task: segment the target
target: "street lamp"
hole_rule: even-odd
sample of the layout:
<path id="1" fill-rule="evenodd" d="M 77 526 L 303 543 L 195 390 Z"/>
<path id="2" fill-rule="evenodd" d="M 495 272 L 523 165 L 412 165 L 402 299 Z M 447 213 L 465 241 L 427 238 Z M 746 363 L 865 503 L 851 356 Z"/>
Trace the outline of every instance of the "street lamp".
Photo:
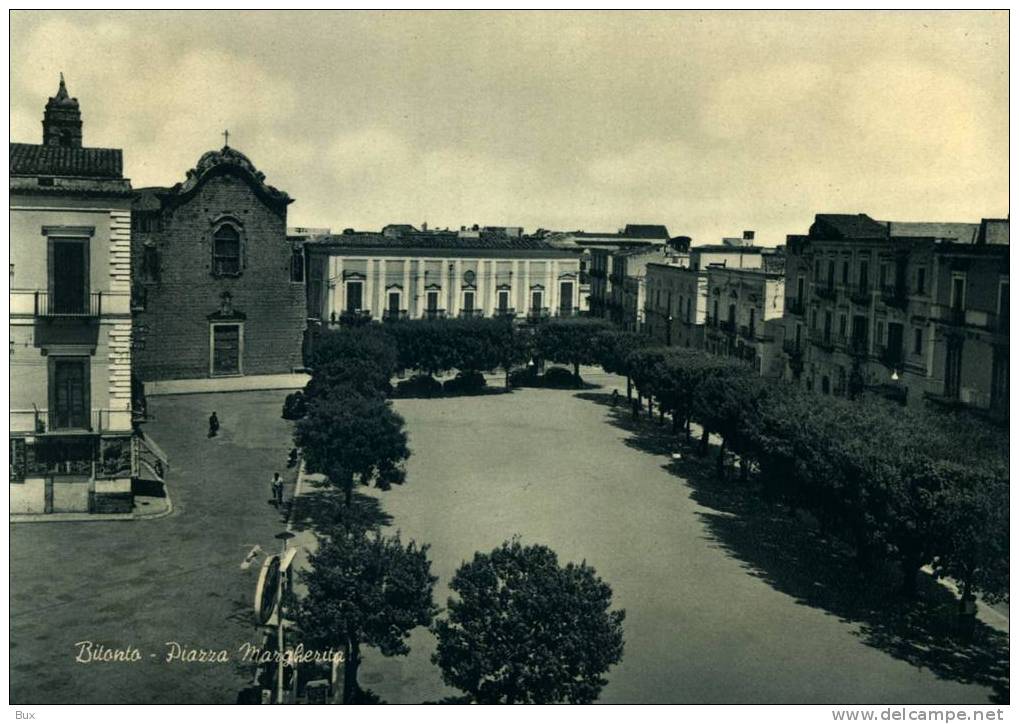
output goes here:
<path id="1" fill-rule="evenodd" d="M 671 313 L 666 316 L 666 345 L 671 346 L 671 327 L 673 320 Z"/>

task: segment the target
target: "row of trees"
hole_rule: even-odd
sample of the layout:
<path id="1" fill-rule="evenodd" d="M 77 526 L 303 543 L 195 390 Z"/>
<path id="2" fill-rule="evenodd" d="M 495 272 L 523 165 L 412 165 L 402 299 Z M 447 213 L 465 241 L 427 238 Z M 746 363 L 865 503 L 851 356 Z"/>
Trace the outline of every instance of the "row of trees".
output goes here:
<path id="1" fill-rule="evenodd" d="M 303 451 L 307 471 L 323 473 L 343 494 L 344 503 L 333 525 L 318 532 L 319 544 L 302 576 L 308 591 L 296 607 L 298 626 L 306 647 L 344 651 L 343 703 L 362 700 L 357 678 L 364 646 L 375 648 L 384 656 L 407 655 L 411 630 L 427 625 L 439 641 L 432 661 L 440 667 L 444 682 L 464 692 L 466 700 L 481 703 L 588 703 L 595 699 L 606 682 L 603 674 L 623 656 L 622 611 L 611 611 L 611 590 L 587 564 L 560 566 L 554 552 L 543 546 L 525 546 L 515 539 L 462 565 L 451 581 L 446 617 L 439 619 L 427 546 L 385 535 L 352 504 L 355 484 L 373 484 L 384 489 L 405 481 L 403 465 L 409 456 L 404 422 L 387 401 L 392 374 L 401 367 L 413 367 L 435 373 L 451 367 L 463 370 L 487 369 L 492 360 L 505 365 L 507 347 L 519 339 L 516 329 L 483 321 L 397 325 L 386 332 L 371 324 L 324 336 L 315 354 L 312 377 L 305 390 L 303 414 L 295 425 L 294 440 Z"/>
<path id="2" fill-rule="evenodd" d="M 914 594 L 919 570 L 925 566 L 960 583 L 967 597 L 979 591 L 990 600 L 1008 595 L 1008 436 L 974 419 L 940 411 L 906 408 L 872 396 L 853 401 L 820 396 L 782 381 L 762 379 L 746 365 L 693 350 L 653 346 L 645 338 L 612 331 L 601 336 L 598 347 L 606 370 L 626 375 L 638 392 L 633 409 L 639 409 L 641 395 L 658 404 L 659 414 L 670 413 L 674 430 L 689 440 L 692 421 L 701 426 L 700 452 L 707 453 L 710 433 L 719 436 L 718 471 L 722 475 L 727 451 L 736 455 L 744 481 L 753 473 L 765 498 L 812 512 L 826 531 L 843 536 L 853 547 L 861 566 L 866 569 L 883 560 L 896 560 L 902 567 L 904 592 Z"/>
<path id="3" fill-rule="evenodd" d="M 598 336 L 612 329 L 611 325 L 603 320 L 580 318 L 553 320 L 534 326 L 522 327 L 507 319 L 468 318 L 444 320 L 416 320 L 384 325 L 370 324 L 327 332 L 319 337 L 311 364 L 315 372 L 309 387 L 305 392 L 309 399 L 318 392 L 312 387 L 322 382 L 328 383 L 341 376 L 360 388 L 369 387 L 390 394 L 389 379 L 399 370 L 414 370 L 429 376 L 439 375 L 455 370 L 464 374 L 502 369 L 508 380 L 511 370 L 533 361 L 539 363 L 546 361 L 572 366 L 575 378 L 579 380 L 579 366 L 601 362 L 594 343 Z"/>

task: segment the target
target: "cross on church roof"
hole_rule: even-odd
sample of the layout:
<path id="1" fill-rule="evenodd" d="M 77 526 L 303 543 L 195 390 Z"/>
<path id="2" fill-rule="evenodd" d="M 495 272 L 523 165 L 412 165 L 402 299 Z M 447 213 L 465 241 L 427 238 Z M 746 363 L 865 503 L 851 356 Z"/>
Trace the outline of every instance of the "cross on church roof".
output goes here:
<path id="1" fill-rule="evenodd" d="M 228 147 L 229 131 L 224 129 L 223 133 L 224 137 L 224 147 Z"/>

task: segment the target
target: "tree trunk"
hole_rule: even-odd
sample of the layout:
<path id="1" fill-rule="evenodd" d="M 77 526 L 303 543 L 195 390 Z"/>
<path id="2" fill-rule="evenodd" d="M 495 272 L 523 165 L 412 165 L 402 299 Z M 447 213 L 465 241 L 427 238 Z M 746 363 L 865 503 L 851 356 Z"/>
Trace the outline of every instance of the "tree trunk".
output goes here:
<path id="1" fill-rule="evenodd" d="M 648 416 L 650 420 L 653 420 L 654 411 L 653 410 L 653 404 L 654 406 L 653 398 L 650 394 L 648 397 Z"/>
<path id="2" fill-rule="evenodd" d="M 680 418 L 674 409 L 672 412 L 672 434 L 678 434 L 679 430 Z"/>
<path id="3" fill-rule="evenodd" d="M 917 581 L 922 565 L 922 554 L 918 553 L 911 552 L 904 554 L 900 562 L 903 576 L 902 589 L 902 594 L 907 597 L 913 599 L 916 595 L 918 590 L 917 585 Z"/>
<path id="4" fill-rule="evenodd" d="M 626 376 L 627 386 L 627 397 L 628 401 L 632 399 L 632 378 L 628 375 Z"/>
<path id="5" fill-rule="evenodd" d="M 359 643 L 354 638 L 348 638 L 344 651 L 344 676 L 342 702 L 345 704 L 352 704 L 356 697 L 358 690 L 357 676 L 359 664 Z"/>
<path id="6" fill-rule="evenodd" d="M 724 461 L 726 446 L 726 440 L 723 438 L 720 445 L 717 460 L 717 476 L 720 478 L 724 478 Z"/>
<path id="7" fill-rule="evenodd" d="M 689 414 L 686 414 L 684 419 L 685 433 L 685 438 L 687 443 L 690 443 L 692 433 L 691 428 L 691 420 Z"/>
<path id="8" fill-rule="evenodd" d="M 632 420 L 636 421 L 638 420 L 639 410 L 640 404 L 638 400 L 631 400 L 631 414 Z"/>
<path id="9" fill-rule="evenodd" d="M 749 469 L 749 465 L 745 456 L 741 455 L 739 460 L 740 468 L 740 477 L 741 481 L 745 483 L 748 479 Z"/>
<path id="10" fill-rule="evenodd" d="M 573 366 L 574 370 L 574 374 L 575 382 L 578 388 L 581 386 L 581 379 L 579 371 L 579 363 L 574 362 Z"/>
<path id="11" fill-rule="evenodd" d="M 665 413 L 664 407 L 661 401 L 659 401 L 659 417 L 658 424 L 660 425 L 664 424 L 664 411 Z"/>
<path id="12" fill-rule="evenodd" d="M 347 508 L 351 507 L 352 503 L 352 497 L 354 485 L 353 474 L 346 474 L 344 480 L 344 501 Z"/>

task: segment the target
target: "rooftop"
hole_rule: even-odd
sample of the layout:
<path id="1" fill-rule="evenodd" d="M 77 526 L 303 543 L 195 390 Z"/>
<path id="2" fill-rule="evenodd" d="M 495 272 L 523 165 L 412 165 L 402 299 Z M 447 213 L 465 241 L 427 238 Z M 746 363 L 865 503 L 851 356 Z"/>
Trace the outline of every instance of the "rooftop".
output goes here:
<path id="1" fill-rule="evenodd" d="M 398 236 L 389 236 L 376 232 L 356 232 L 319 236 L 308 241 L 307 246 L 333 248 L 438 249 L 456 250 L 461 249 L 487 249 L 563 251 L 563 249 L 543 239 L 527 236 L 518 237 L 492 232 L 480 232 L 478 236 L 460 236 L 457 232 L 449 231 L 425 232 L 405 233 Z"/>
<path id="2" fill-rule="evenodd" d="M 15 176 L 63 176 L 104 179 L 122 179 L 122 149 L 71 147 L 38 144 L 10 143 L 10 175 Z"/>

